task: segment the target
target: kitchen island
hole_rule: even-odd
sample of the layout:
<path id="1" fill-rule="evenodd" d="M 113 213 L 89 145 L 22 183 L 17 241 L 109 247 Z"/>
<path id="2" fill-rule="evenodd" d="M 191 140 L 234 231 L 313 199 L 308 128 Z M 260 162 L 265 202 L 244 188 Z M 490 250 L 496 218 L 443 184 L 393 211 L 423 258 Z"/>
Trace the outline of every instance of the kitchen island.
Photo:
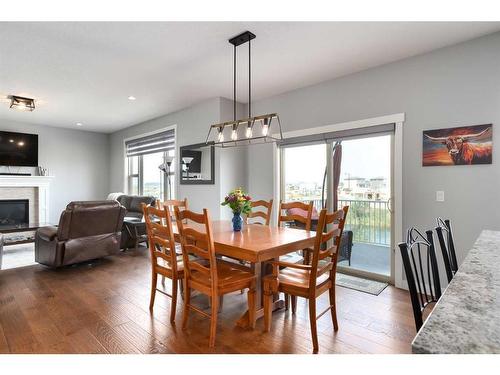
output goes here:
<path id="1" fill-rule="evenodd" d="M 485 230 L 481 234 L 461 265 L 458 271 L 415 338 L 412 344 L 412 353 L 448 354 L 457 353 L 500 353 L 500 232 Z"/>

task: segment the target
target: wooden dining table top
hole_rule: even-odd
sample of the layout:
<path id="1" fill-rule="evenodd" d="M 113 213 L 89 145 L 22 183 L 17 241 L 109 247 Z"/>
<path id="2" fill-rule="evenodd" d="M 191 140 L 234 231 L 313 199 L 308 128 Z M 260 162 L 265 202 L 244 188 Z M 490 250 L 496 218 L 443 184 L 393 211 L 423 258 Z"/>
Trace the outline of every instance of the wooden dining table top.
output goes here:
<path id="1" fill-rule="evenodd" d="M 244 224 L 242 230 L 238 232 L 233 231 L 231 221 L 227 220 L 218 220 L 211 222 L 216 253 L 227 256 L 256 263 L 273 259 L 291 252 L 313 246 L 316 235 L 315 231 L 308 231 L 301 229 L 260 225 L 258 224 Z M 188 225 L 203 232 L 204 230 L 203 226 L 195 223 L 191 223 Z M 175 221 L 173 227 L 174 234 L 178 235 L 178 231 Z"/>

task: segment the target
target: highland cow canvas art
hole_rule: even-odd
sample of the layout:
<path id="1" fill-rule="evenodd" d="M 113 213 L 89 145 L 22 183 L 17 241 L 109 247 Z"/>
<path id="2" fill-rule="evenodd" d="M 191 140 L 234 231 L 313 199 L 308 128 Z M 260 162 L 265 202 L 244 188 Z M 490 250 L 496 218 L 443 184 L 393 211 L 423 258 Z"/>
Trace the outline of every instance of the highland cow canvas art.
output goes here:
<path id="1" fill-rule="evenodd" d="M 487 124 L 483 125 L 478 125 L 443 129 L 429 130 L 423 132 L 423 166 L 471 165 L 476 164 L 492 164 L 492 124 Z"/>

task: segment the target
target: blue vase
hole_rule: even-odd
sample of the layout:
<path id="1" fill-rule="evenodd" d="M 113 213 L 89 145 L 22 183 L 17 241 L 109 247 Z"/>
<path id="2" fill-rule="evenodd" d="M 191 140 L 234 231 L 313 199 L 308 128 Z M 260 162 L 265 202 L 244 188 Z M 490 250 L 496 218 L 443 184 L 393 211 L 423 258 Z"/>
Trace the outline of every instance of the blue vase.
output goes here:
<path id="1" fill-rule="evenodd" d="M 240 213 L 234 213 L 234 215 L 232 221 L 233 227 L 233 231 L 241 231 L 243 223 L 243 220 Z"/>

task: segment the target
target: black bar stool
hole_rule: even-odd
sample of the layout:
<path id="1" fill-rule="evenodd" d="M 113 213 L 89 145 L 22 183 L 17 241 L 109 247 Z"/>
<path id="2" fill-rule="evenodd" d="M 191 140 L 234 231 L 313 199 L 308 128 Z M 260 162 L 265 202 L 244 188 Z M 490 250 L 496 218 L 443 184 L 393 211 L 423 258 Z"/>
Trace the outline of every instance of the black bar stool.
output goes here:
<path id="1" fill-rule="evenodd" d="M 434 229 L 436 230 L 445 266 L 448 282 L 451 282 L 455 274 L 458 270 L 458 265 L 455 250 L 454 244 L 453 235 L 450 222 L 448 219 L 444 220 L 441 218 L 437 218 L 437 227 Z"/>
<path id="2" fill-rule="evenodd" d="M 441 289 L 438 269 L 433 239 L 433 234 L 431 230 L 426 231 L 425 237 L 417 228 L 408 228 L 406 242 L 399 244 L 411 299 L 414 316 L 417 332 L 423 324 L 423 314 L 425 309 L 430 303 L 437 302 L 441 296 Z"/>

